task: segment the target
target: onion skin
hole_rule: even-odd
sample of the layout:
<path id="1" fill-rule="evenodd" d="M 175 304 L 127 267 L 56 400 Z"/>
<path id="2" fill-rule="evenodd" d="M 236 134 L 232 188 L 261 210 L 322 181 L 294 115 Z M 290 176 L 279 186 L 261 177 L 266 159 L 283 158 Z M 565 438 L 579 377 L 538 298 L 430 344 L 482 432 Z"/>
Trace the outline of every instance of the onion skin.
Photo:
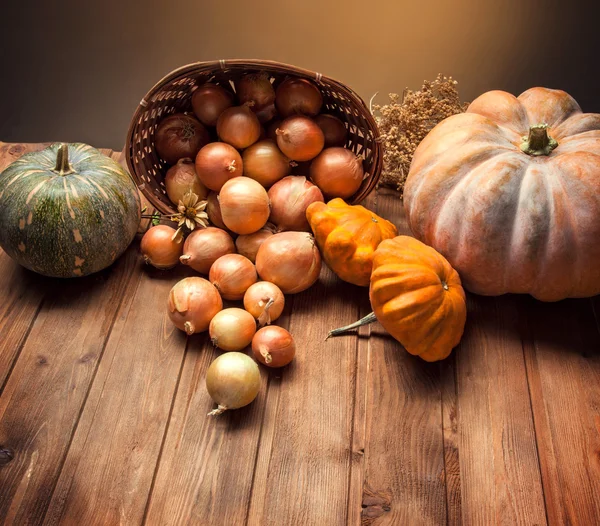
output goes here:
<path id="1" fill-rule="evenodd" d="M 265 187 L 269 187 L 284 177 L 290 174 L 291 170 L 290 160 L 283 154 L 274 141 L 268 139 L 257 142 L 244 150 L 242 158 L 244 169 L 244 175 L 255 180 Z"/>
<path id="2" fill-rule="evenodd" d="M 250 404 L 256 397 L 260 390 L 261 381 L 259 367 L 248 355 L 238 352 L 226 352 L 214 360 L 209 367 L 206 374 L 206 387 L 210 396 L 218 405 L 217 409 L 210 412 L 208 416 L 217 416 L 230 409 L 236 409 Z"/>
<path id="3" fill-rule="evenodd" d="M 268 222 L 263 228 L 254 233 L 238 236 L 235 241 L 235 245 L 238 253 L 246 257 L 255 264 L 256 254 L 261 244 L 276 232 L 276 227 Z"/>
<path id="4" fill-rule="evenodd" d="M 320 112 L 323 102 L 321 93 L 317 86 L 308 80 L 299 78 L 288 78 L 277 87 L 275 103 L 279 114 L 284 118 L 293 115 L 301 114 L 302 115 L 315 116 Z"/>
<path id="5" fill-rule="evenodd" d="M 281 316 L 285 306 L 285 298 L 283 292 L 275 284 L 264 281 L 259 281 L 249 287 L 244 296 L 243 300 L 244 308 L 257 320 L 260 327 L 267 325 L 276 320 Z"/>
<path id="6" fill-rule="evenodd" d="M 233 94 L 224 88 L 216 84 L 207 83 L 195 89 L 192 95 L 191 102 L 194 113 L 201 123 L 207 126 L 216 126 L 218 118 L 223 111 L 234 105 L 234 98 Z"/>
<path id="7" fill-rule="evenodd" d="M 207 227 L 202 229 L 196 229 L 189 234 L 185 241 L 183 248 L 183 254 L 179 259 L 182 264 L 189 266 L 198 272 L 202 274 L 208 275 L 211 267 L 215 261 L 224 255 L 235 253 L 235 246 L 231 237 L 228 233 L 221 229 L 213 227 Z"/>
<path id="8" fill-rule="evenodd" d="M 169 164 L 175 164 L 180 158 L 194 158 L 200 149 L 210 141 L 210 137 L 208 132 L 204 126 L 194 117 L 181 113 L 169 116 L 160 122 L 157 128 L 154 141 L 157 154 L 162 159 Z"/>
<path id="9" fill-rule="evenodd" d="M 293 116 L 285 119 L 276 130 L 277 138 L 277 144 L 281 151 L 290 159 L 296 161 L 308 161 L 316 157 L 322 150 L 324 146 L 324 137 L 323 133 L 317 124 L 313 120 L 308 117 L 300 116 Z"/>
<path id="10" fill-rule="evenodd" d="M 207 197 L 207 205 L 206 210 L 210 223 L 214 226 L 223 230 L 229 231 L 223 222 L 217 192 L 211 191 Z"/>
<path id="11" fill-rule="evenodd" d="M 153 266 L 158 269 L 167 269 L 172 268 L 178 264 L 183 248 L 183 243 L 180 238 L 176 241 L 172 238 L 175 236 L 176 230 L 166 225 L 156 225 L 147 230 L 141 240 L 140 247 L 145 263 Z"/>
<path id="12" fill-rule="evenodd" d="M 278 326 L 269 326 L 261 328 L 257 331 L 252 340 L 252 351 L 256 360 L 269 367 L 276 368 L 286 366 L 293 360 L 296 350 L 295 342 L 291 334 L 286 330 Z"/>
<path id="13" fill-rule="evenodd" d="M 275 92 L 268 76 L 264 71 L 259 73 L 249 73 L 242 76 L 240 80 L 236 83 L 236 91 L 240 104 L 249 104 L 250 108 L 256 113 L 268 106 L 273 107 L 273 112 L 276 111 L 274 106 L 275 96 Z M 267 122 L 274 114 L 273 115 L 262 122 Z"/>
<path id="14" fill-rule="evenodd" d="M 206 145 L 199 151 L 195 159 L 195 166 L 196 172 L 201 182 L 209 189 L 218 192 L 227 181 L 235 177 L 241 176 L 243 172 L 243 163 L 242 158 L 238 151 L 232 146 L 223 142 L 214 142 Z"/>
<path id="15" fill-rule="evenodd" d="M 302 292 L 314 284 L 319 278 L 322 263 L 321 256 L 312 235 L 304 232 L 283 232 L 274 235 L 265 241 L 259 249 L 256 259 L 256 269 L 261 279 L 275 284 L 286 294 L 292 294 Z"/>
<path id="16" fill-rule="evenodd" d="M 257 281 L 257 274 L 255 266 L 252 262 L 243 256 L 238 254 L 227 254 L 217 259 L 210 268 L 209 275 L 209 280 L 217 289 L 223 298 L 227 300 L 241 300 L 248 288 Z"/>
<path id="17" fill-rule="evenodd" d="M 364 172 L 361 159 L 351 151 L 347 149 L 339 147 L 326 148 L 311 164 L 310 171 L 310 176 L 312 180 L 322 191 L 329 198 L 334 198 L 336 197 L 347 198 L 355 194 L 361 186 L 364 176 Z"/>
<path id="18" fill-rule="evenodd" d="M 223 308 L 222 300 L 216 288 L 208 281 L 199 277 L 189 277 L 180 281 L 171 289 L 168 299 L 168 313 L 169 317 L 176 327 L 190 335 L 208 330 L 211 319 Z"/>
<path id="19" fill-rule="evenodd" d="M 322 131 L 324 135 L 324 141 L 325 139 L 324 147 L 327 148 L 336 146 L 341 147 L 345 146 L 348 138 L 348 131 L 343 122 L 338 118 L 329 114 L 322 114 L 315 117 L 315 121 Z"/>
<path id="20" fill-rule="evenodd" d="M 320 189 L 303 176 L 287 176 L 272 186 L 268 193 L 271 204 L 271 214 L 269 219 L 271 223 L 276 224 L 278 232 L 285 231 L 302 231 L 311 232 L 310 226 L 306 216 L 306 211 L 309 205 L 316 201 L 324 202 L 324 198 Z"/>
<path id="21" fill-rule="evenodd" d="M 208 194 L 208 190 L 201 182 L 196 173 L 194 161 L 190 158 L 181 158 L 167 172 L 164 180 L 167 195 L 173 204 L 177 205 L 186 193 L 190 191 L 197 195 L 200 200 L 205 200 Z"/>
<path id="22" fill-rule="evenodd" d="M 214 346 L 226 351 L 240 351 L 250 344 L 256 331 L 256 322 L 253 316 L 245 310 L 238 308 L 227 308 L 217 313 L 211 321 L 209 328 L 209 335 Z"/>
<path id="23" fill-rule="evenodd" d="M 247 105 L 243 105 L 229 108 L 220 115 L 217 122 L 217 133 L 221 141 L 229 144 L 238 149 L 244 149 L 256 142 L 259 138 L 261 133 L 261 124 L 254 112 Z"/>
<path id="24" fill-rule="evenodd" d="M 222 188 L 219 197 L 219 201 L 222 219 L 228 229 L 238 234 L 250 234 L 259 230 L 266 224 L 270 214 L 270 207 L 268 195 L 264 187 L 254 180 L 247 177 L 238 177 L 228 181 Z"/>

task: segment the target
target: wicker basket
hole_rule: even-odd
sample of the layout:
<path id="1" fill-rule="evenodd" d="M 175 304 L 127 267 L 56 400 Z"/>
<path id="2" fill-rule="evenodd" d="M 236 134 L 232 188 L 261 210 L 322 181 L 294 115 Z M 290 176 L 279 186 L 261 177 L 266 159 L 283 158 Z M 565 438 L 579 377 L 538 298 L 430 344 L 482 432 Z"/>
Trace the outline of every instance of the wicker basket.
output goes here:
<path id="1" fill-rule="evenodd" d="M 154 136 L 157 125 L 166 115 L 179 112 L 191 112 L 191 95 L 196 86 L 210 82 L 233 88 L 235 81 L 245 73 L 263 71 L 270 75 L 275 86 L 289 75 L 313 80 L 321 91 L 324 104 L 323 111 L 335 115 L 346 123 L 349 132 L 346 147 L 364 159 L 365 178 L 360 188 L 348 201 L 352 203 L 360 202 L 375 188 L 382 169 L 382 154 L 377 125 L 365 103 L 356 93 L 342 83 L 317 73 L 273 61 L 251 60 L 222 60 L 218 61 L 194 63 L 175 70 L 158 82 L 141 101 L 132 119 L 128 132 L 124 151 L 129 170 L 143 194 L 161 213 L 170 214 L 177 212 L 167 196 L 163 181 L 168 166 L 156 155 L 154 144 Z"/>

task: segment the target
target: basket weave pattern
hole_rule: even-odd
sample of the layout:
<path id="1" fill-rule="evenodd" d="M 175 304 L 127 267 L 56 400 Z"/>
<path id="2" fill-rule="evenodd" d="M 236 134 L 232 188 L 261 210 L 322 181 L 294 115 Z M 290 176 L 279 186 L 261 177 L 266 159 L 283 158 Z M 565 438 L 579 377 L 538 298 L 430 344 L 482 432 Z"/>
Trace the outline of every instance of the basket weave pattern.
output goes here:
<path id="1" fill-rule="evenodd" d="M 352 203 L 359 203 L 375 188 L 382 169 L 382 154 L 377 125 L 365 103 L 356 93 L 342 83 L 317 73 L 277 62 L 257 60 L 222 60 L 191 64 L 175 70 L 158 82 L 141 101 L 132 119 L 126 140 L 125 153 L 128 168 L 140 190 L 161 213 L 172 214 L 176 212 L 175 206 L 168 199 L 163 181 L 168 165 L 157 156 L 154 145 L 154 136 L 159 122 L 170 114 L 181 112 L 192 112 L 191 95 L 196 86 L 209 82 L 218 84 L 232 91 L 236 82 L 243 74 L 263 71 L 270 75 L 275 87 L 287 77 L 292 76 L 311 80 L 318 86 L 323 97 L 323 112 L 335 115 L 345 123 L 349 132 L 346 147 L 364 159 L 365 177 L 360 188 L 348 201 Z M 214 135 L 213 140 L 219 140 Z"/>

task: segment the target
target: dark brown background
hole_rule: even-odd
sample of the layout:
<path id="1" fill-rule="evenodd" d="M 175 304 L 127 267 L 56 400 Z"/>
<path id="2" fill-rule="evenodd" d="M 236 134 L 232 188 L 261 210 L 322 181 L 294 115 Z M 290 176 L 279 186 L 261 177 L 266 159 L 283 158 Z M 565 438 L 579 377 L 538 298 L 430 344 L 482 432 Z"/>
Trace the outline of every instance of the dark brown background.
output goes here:
<path id="1" fill-rule="evenodd" d="M 600 111 L 600 16 L 583 3 L 535 0 L 375 1 L 282 0 L 278 2 L 244 0 L 123 2 L 116 0 L 58 1 L 3 0 L 0 16 L 0 54 L 3 76 L 0 82 L 0 140 L 8 141 L 81 141 L 114 148 L 122 146 L 131 115 L 140 99 L 155 82 L 176 67 L 195 61 L 225 58 L 267 58 L 286 62 L 325 73 L 349 84 L 367 100 L 375 91 L 381 92 L 378 101 L 384 102 L 388 92 L 419 87 L 424 79 L 433 79 L 439 71 L 458 79 L 462 98 L 469 101 L 488 89 L 505 89 L 516 94 L 535 85 L 565 89 L 577 99 L 585 111 Z"/>

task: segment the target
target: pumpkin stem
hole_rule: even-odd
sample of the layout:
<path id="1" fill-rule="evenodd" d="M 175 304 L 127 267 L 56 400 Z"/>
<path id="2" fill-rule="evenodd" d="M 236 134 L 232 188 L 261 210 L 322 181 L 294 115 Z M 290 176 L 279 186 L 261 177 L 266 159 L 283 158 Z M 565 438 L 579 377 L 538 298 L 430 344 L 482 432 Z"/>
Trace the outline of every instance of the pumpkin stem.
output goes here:
<path id="1" fill-rule="evenodd" d="M 67 175 L 74 172 L 74 171 L 69 163 L 68 156 L 68 144 L 62 143 L 59 148 L 57 154 L 57 160 L 56 165 L 54 169 L 55 172 L 62 176 Z"/>
<path id="2" fill-rule="evenodd" d="M 376 315 L 372 312 L 361 319 L 349 325 L 339 328 L 330 331 L 327 336 L 326 340 L 332 336 L 336 336 L 347 332 L 351 330 L 377 321 Z"/>
<path id="3" fill-rule="evenodd" d="M 558 146 L 558 142 L 550 136 L 548 134 L 548 124 L 541 124 L 530 126 L 529 135 L 522 137 L 523 141 L 520 147 L 523 152 L 529 155 L 534 156 L 548 155 Z"/>

